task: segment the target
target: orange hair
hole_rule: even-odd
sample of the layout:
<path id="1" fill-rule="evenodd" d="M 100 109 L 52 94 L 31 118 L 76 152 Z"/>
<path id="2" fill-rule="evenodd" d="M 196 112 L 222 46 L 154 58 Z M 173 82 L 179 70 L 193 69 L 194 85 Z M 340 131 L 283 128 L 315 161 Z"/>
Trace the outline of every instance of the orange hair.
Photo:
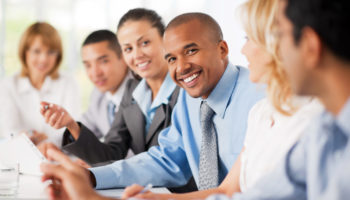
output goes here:
<path id="1" fill-rule="evenodd" d="M 20 41 L 18 54 L 22 65 L 21 76 L 29 76 L 29 72 L 28 67 L 26 61 L 26 53 L 32 43 L 37 36 L 41 37 L 42 41 L 46 45 L 50 48 L 58 52 L 57 59 L 54 67 L 49 73 L 52 79 L 57 79 L 59 76 L 58 70 L 63 56 L 63 51 L 62 46 L 61 39 L 57 31 L 54 27 L 47 23 L 43 22 L 36 22 L 27 28 L 23 34 Z"/>

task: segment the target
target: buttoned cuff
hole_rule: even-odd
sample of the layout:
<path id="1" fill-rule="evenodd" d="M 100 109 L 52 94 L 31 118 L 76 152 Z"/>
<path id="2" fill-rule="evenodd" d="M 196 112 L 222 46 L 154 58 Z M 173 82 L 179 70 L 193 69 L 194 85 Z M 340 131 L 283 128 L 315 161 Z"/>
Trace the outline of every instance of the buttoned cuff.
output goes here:
<path id="1" fill-rule="evenodd" d="M 89 168 L 89 169 L 93 174 L 95 176 L 96 184 L 96 189 L 101 189 L 114 188 L 118 187 L 117 182 L 117 177 L 115 173 L 110 165 L 105 166 L 97 167 L 93 168 Z"/>

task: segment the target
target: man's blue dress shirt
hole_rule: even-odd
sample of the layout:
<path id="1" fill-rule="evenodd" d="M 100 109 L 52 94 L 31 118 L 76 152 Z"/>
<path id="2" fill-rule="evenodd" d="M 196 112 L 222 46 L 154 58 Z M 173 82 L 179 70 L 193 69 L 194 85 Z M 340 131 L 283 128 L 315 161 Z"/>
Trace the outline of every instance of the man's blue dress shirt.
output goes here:
<path id="1" fill-rule="evenodd" d="M 96 178 L 96 189 L 119 187 L 124 187 L 134 183 L 144 185 L 151 183 L 156 186 L 162 186 L 171 187 L 184 185 L 192 175 L 198 184 L 199 159 L 200 145 L 201 144 L 200 111 L 201 98 L 192 98 L 182 88 L 178 98 L 177 104 L 174 108 L 172 115 L 172 125 L 159 134 L 159 146 L 153 147 L 146 152 L 137 155 L 129 159 L 117 161 L 109 165 L 90 169 Z M 207 103 L 215 112 L 213 119 L 217 133 L 220 168 L 220 183 L 237 158 L 242 148 L 246 130 L 248 113 L 252 106 L 263 97 L 263 91 L 249 80 L 249 73 L 247 69 L 229 64 L 221 78 L 207 99 Z"/>
<path id="2" fill-rule="evenodd" d="M 350 133 L 350 98 L 338 116 L 334 116 L 330 113 L 326 111 L 310 125 L 303 138 L 293 146 L 283 161 L 278 165 L 274 171 L 264 177 L 254 186 L 245 193 L 234 195 L 234 200 L 252 200 L 258 199 L 275 200 L 280 199 L 287 200 L 301 200 L 305 199 L 314 200 L 325 200 L 350 199 L 350 145 L 349 141 Z M 229 199 L 222 195 L 210 196 L 208 199 Z"/>

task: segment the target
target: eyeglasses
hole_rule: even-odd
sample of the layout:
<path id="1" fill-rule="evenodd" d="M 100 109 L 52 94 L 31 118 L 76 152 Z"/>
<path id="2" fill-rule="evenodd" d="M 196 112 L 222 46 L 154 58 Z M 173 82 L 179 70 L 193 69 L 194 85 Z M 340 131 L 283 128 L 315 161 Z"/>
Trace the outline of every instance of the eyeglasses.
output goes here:
<path id="1" fill-rule="evenodd" d="M 47 50 L 47 51 L 39 49 L 28 49 L 28 51 L 31 55 L 35 56 L 39 56 L 43 54 L 45 54 L 49 57 L 57 57 L 59 53 L 57 50 Z"/>

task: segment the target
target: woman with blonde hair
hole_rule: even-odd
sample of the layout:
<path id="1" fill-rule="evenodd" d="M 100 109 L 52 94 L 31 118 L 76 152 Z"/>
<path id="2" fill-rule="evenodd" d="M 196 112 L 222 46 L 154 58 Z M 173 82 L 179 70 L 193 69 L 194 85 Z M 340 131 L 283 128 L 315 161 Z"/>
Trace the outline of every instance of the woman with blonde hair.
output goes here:
<path id="1" fill-rule="evenodd" d="M 40 101 L 50 101 L 64 106 L 70 109 L 74 116 L 78 116 L 80 108 L 78 90 L 78 85 L 71 77 L 59 73 L 59 67 L 62 60 L 63 52 L 61 39 L 56 29 L 48 23 L 42 22 L 37 22 L 28 27 L 21 37 L 18 52 L 22 67 L 20 72 L 3 80 L 0 85 L 1 89 L 1 105 L 0 109 L 3 116 L 0 122 L 0 132 L 6 137 L 12 133 L 15 134 L 22 132 L 26 132 L 30 135 L 33 142 L 37 144 L 45 140 L 52 142 L 60 146 L 63 130 L 56 130 L 45 123 L 45 119 L 40 115 Z"/>
<path id="2" fill-rule="evenodd" d="M 125 190 L 124 197 L 134 196 L 147 199 L 196 199 L 205 198 L 210 195 L 215 193 L 219 193 L 231 196 L 237 192 L 243 192 L 254 185 L 258 179 L 273 169 L 291 147 L 299 138 L 314 116 L 321 112 L 322 108 L 319 102 L 314 99 L 297 97 L 293 95 L 285 73 L 282 67 L 277 53 L 278 49 L 278 39 L 274 34 L 275 30 L 274 17 L 276 13 L 278 4 L 278 0 L 248 0 L 241 8 L 241 14 L 244 28 L 247 34 L 247 40 L 242 49 L 242 53 L 246 56 L 249 63 L 250 75 L 251 81 L 257 83 L 263 83 L 267 84 L 267 97 L 256 104 L 251 110 L 248 119 L 248 124 L 244 146 L 239 157 L 224 180 L 218 188 L 183 194 L 155 194 L 150 192 L 139 194 L 143 187 L 136 185 L 131 186 Z"/>

